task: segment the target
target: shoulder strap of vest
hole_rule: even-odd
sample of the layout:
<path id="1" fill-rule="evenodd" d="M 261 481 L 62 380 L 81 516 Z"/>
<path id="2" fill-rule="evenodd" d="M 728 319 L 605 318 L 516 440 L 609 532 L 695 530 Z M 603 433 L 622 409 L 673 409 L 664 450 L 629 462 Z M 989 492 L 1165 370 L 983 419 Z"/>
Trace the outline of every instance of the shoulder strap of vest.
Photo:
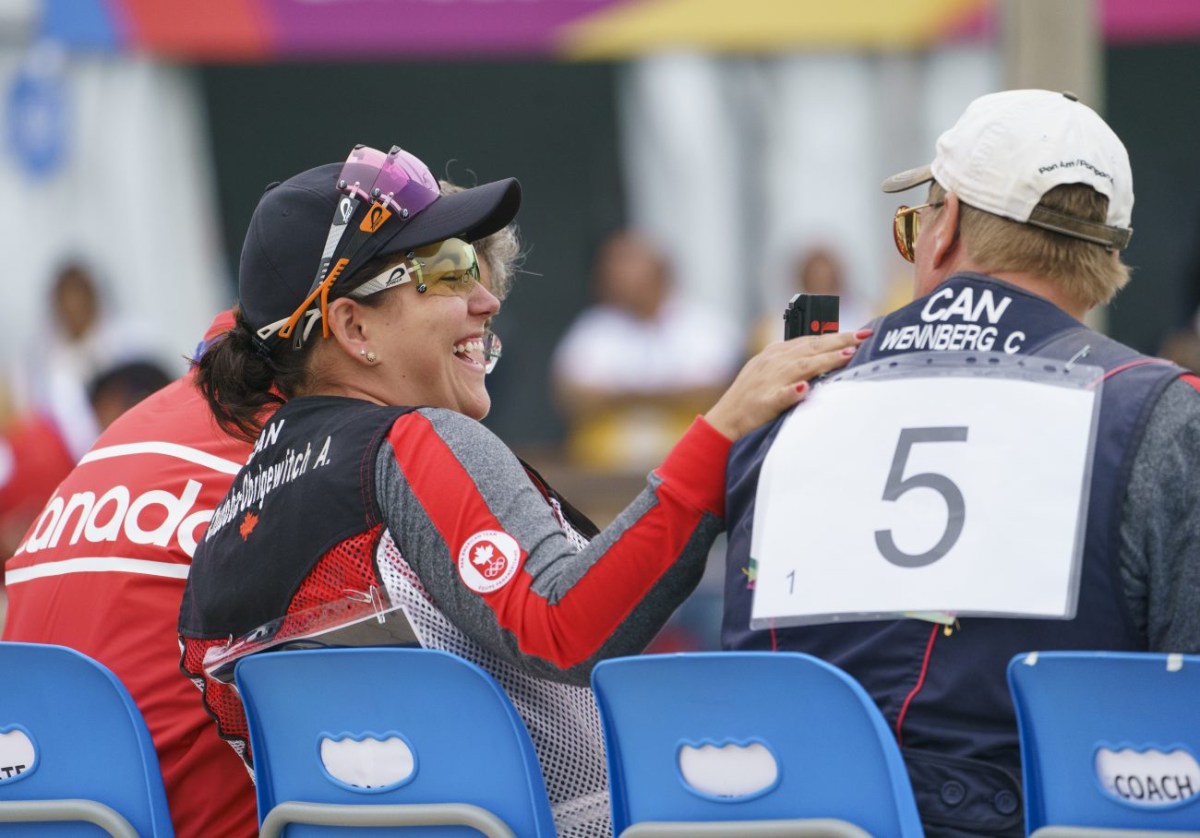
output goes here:
<path id="1" fill-rule="evenodd" d="M 1158 365 L 1175 368 L 1178 377 L 1182 377 L 1200 390 L 1200 377 L 1190 374 L 1173 362 L 1143 354 L 1085 326 L 1081 325 L 1057 334 L 1032 351 L 1035 355 L 1073 362 L 1098 364 L 1105 369 L 1105 380 L 1129 369 L 1149 365 Z"/>
<path id="2" fill-rule="evenodd" d="M 522 459 L 518 458 L 521 464 L 540 491 L 548 498 L 552 498 L 558 502 L 564 515 L 574 528 L 587 539 L 593 539 L 601 530 L 585 515 L 571 504 L 552 487 L 538 471 Z"/>

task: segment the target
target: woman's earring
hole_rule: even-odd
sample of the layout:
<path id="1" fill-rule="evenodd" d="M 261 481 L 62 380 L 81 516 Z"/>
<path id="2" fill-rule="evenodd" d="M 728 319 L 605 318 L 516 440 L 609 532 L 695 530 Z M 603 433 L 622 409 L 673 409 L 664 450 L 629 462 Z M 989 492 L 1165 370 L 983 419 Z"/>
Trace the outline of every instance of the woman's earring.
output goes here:
<path id="1" fill-rule="evenodd" d="M 377 355 L 372 351 L 368 351 L 365 356 L 368 363 L 375 363 L 377 360 Z"/>

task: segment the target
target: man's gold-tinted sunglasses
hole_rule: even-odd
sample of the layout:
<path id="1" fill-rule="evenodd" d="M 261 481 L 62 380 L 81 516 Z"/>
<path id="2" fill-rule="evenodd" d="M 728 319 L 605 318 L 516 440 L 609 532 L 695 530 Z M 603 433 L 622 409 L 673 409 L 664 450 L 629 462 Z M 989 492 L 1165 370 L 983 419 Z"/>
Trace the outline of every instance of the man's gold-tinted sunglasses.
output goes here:
<path id="1" fill-rule="evenodd" d="M 936 208 L 942 206 L 944 202 L 928 203 L 913 207 L 902 205 L 896 210 L 893 225 L 894 240 L 898 251 L 903 258 L 910 262 L 914 262 L 915 256 L 915 245 L 920 231 L 920 211 L 927 208 Z"/>

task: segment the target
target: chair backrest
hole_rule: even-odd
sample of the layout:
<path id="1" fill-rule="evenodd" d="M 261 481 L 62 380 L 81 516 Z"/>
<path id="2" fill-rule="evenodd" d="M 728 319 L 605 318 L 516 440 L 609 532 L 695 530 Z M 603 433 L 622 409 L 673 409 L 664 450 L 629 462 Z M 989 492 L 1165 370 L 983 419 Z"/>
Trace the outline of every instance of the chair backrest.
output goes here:
<path id="1" fill-rule="evenodd" d="M 646 829 L 650 823 L 677 823 L 679 834 L 696 833 L 697 822 L 728 824 L 728 834 L 750 834 L 751 822 L 792 822 L 791 832 L 760 831 L 756 834 L 797 834 L 795 822 L 807 819 L 836 820 L 879 836 L 919 836 L 923 834 L 908 777 L 898 747 L 876 706 L 858 683 L 842 671 L 811 656 L 797 653 L 728 652 L 628 657 L 601 662 L 593 671 L 592 681 L 605 732 L 615 834 Z M 825 826 L 820 834 L 862 834 L 854 830 L 836 833 Z"/>
<path id="2" fill-rule="evenodd" d="M 113 835 L 148 838 L 173 835 L 158 759 L 143 717 L 122 683 L 102 664 L 72 649 L 54 645 L 0 642 L 0 831 L 9 832 L 11 823 L 23 823 L 20 833 L 41 836 L 96 836 L 96 824 Z"/>
<path id="3" fill-rule="evenodd" d="M 365 647 L 265 652 L 246 657 L 237 664 L 234 676 L 246 708 L 256 775 L 259 815 L 263 835 L 275 834 L 287 822 L 287 836 L 331 835 L 359 825 L 406 825 L 405 836 L 505 835 L 554 836 L 555 832 L 541 772 L 529 735 L 508 697 L 489 674 L 468 661 L 446 652 L 416 648 Z M 473 828 L 428 827 L 436 823 L 471 824 Z"/>
<path id="4" fill-rule="evenodd" d="M 1200 657 L 1155 653 L 1043 652 L 1018 655 L 1008 665 L 1008 678 L 1018 721 L 1021 748 L 1027 832 L 1047 827 L 1089 827 L 1152 830 L 1200 830 Z"/>

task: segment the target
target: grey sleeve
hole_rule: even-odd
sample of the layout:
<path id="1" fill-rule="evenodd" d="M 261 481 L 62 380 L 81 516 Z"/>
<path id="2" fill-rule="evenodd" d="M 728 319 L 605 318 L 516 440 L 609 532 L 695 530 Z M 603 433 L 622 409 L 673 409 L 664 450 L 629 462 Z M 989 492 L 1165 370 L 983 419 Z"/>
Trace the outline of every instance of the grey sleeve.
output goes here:
<path id="1" fill-rule="evenodd" d="M 1200 654 L 1200 391 L 1180 379 L 1168 386 L 1153 411 L 1134 460 L 1121 517 L 1119 555 L 1121 579 L 1136 626 L 1147 636 L 1150 650 Z"/>
<path id="2" fill-rule="evenodd" d="M 674 491 L 654 472 L 647 485 L 617 519 L 588 544 L 581 546 L 562 529 L 553 510 L 510 449 L 481 424 L 449 410 L 425 409 L 399 420 L 376 460 L 377 496 L 388 528 L 400 551 L 440 610 L 473 641 L 533 675 L 583 685 L 598 659 L 640 652 L 699 581 L 712 542 L 723 526 L 720 518 L 690 502 L 688 490 Z M 492 527 L 514 538 L 525 558 L 519 575 L 494 592 L 480 593 L 465 582 L 459 565 L 473 536 Z M 724 473 L 712 474 L 714 492 L 723 491 Z"/>

